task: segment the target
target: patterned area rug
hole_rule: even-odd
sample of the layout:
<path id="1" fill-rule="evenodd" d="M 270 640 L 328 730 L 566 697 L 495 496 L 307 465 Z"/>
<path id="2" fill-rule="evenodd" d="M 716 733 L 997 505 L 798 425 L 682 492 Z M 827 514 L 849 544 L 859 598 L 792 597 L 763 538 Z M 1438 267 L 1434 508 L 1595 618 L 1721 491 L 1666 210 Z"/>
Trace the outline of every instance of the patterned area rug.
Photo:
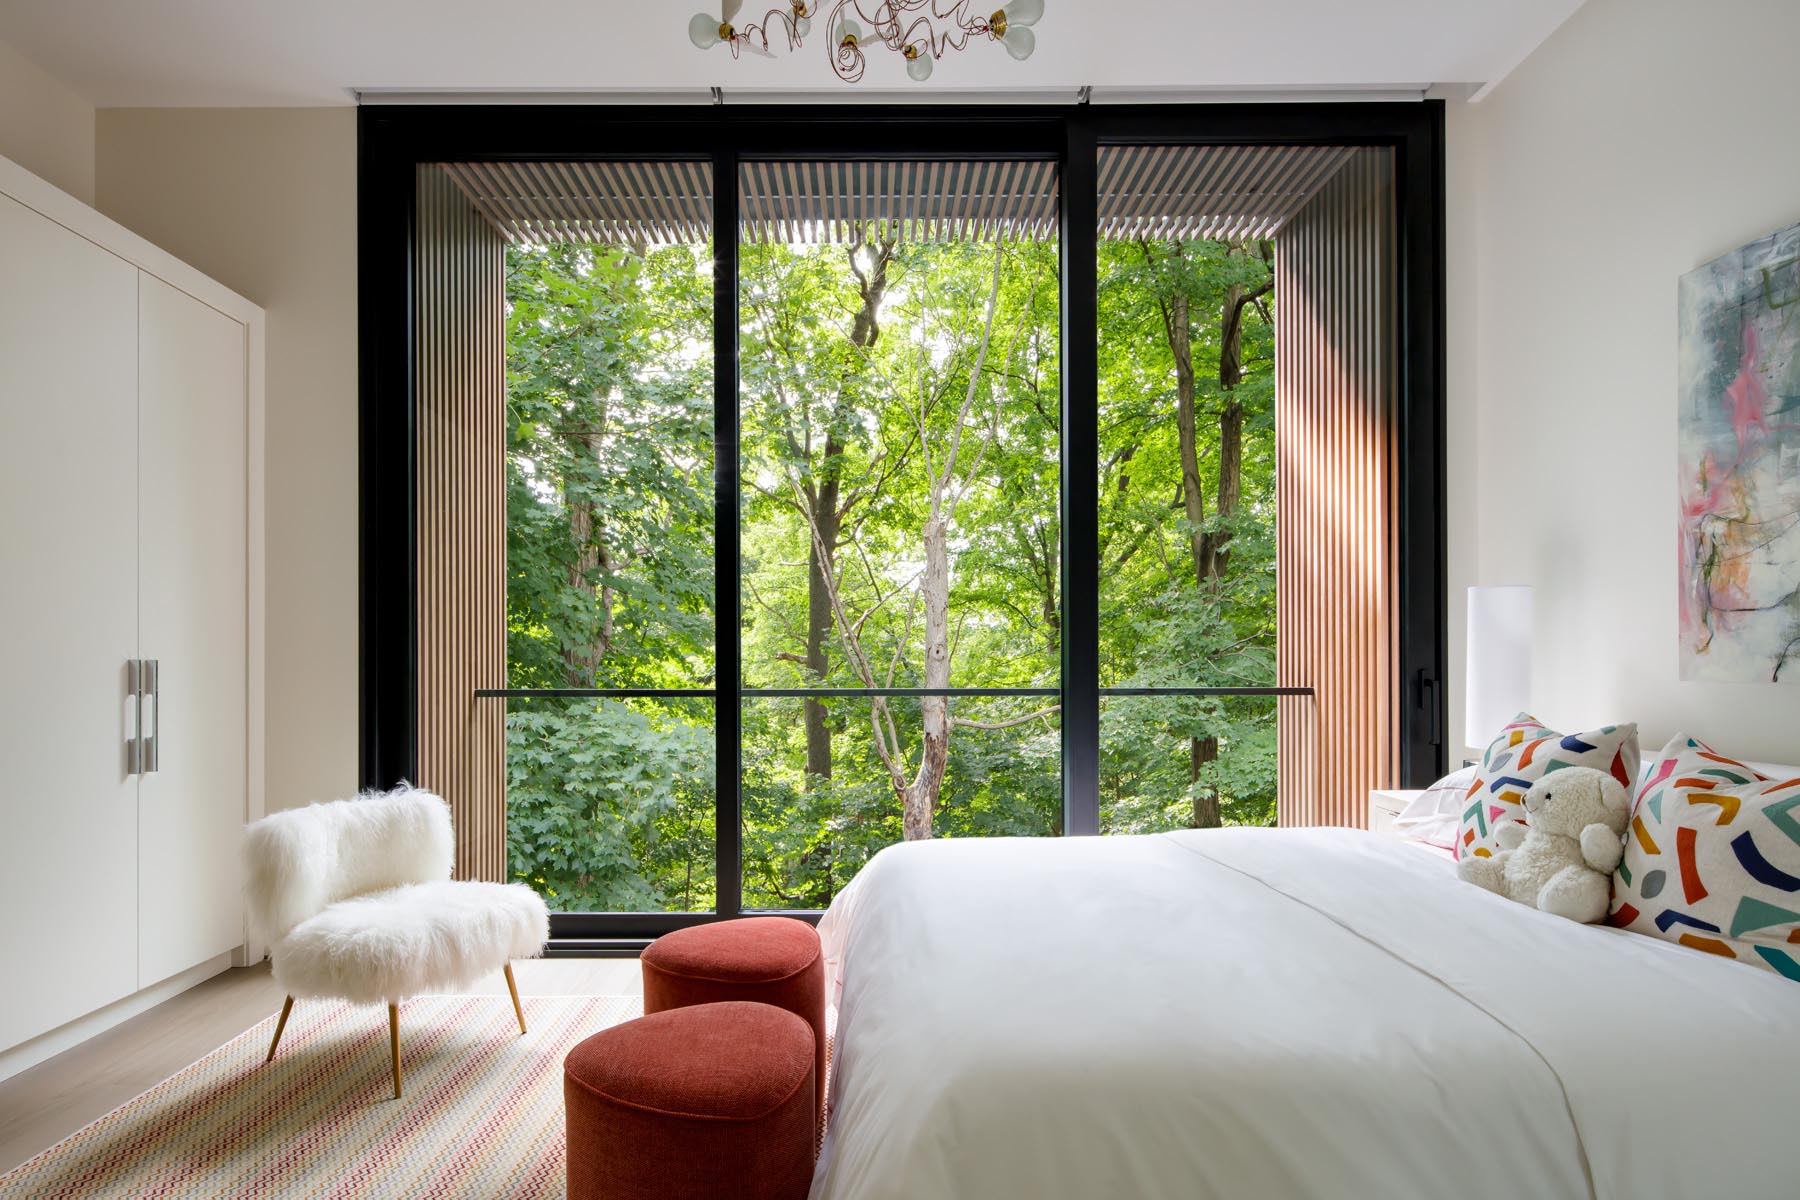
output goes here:
<path id="1" fill-rule="evenodd" d="M 324 1001 L 297 1001 L 274 1062 L 264 1065 L 273 1017 L 0 1178 L 0 1197 L 63 1198 L 121 1197 L 290 1198 L 345 1200 L 355 1197 L 557 1198 L 565 1193 L 562 1061 L 574 1044 L 598 1030 L 640 1015 L 641 999 L 627 996 L 525 998 L 529 1034 L 521 1037 L 507 996 L 416 997 L 400 1007 L 405 1097 L 392 1100 L 386 1010 Z"/>

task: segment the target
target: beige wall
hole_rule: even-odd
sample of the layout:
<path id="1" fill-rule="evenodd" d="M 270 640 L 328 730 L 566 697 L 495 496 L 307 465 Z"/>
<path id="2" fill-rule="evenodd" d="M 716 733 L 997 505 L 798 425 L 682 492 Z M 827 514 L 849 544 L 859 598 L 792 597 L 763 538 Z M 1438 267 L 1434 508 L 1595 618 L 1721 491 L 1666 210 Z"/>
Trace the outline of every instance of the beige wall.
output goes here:
<path id="1" fill-rule="evenodd" d="M 26 60 L 4 42 L 0 42 L 0 154 L 90 205 L 94 199 L 95 111 L 85 100 Z"/>
<path id="2" fill-rule="evenodd" d="M 270 810 L 351 794 L 358 782 L 356 113 L 349 108 L 100 110 L 96 138 L 96 204 L 101 211 L 258 303 L 267 310 L 267 802 Z"/>
<path id="3" fill-rule="evenodd" d="M 1692 267 L 1800 217 L 1800 157 L 1792 137 L 1800 92 L 1792 51 L 1800 42 L 1800 5 L 1788 0 L 1591 0 L 1485 100 L 1455 115 L 1451 125 L 1451 454 L 1453 538 L 1474 539 L 1474 552 L 1452 545 L 1452 563 L 1474 578 L 1452 579 L 1452 626 L 1460 633 L 1463 583 L 1526 583 L 1535 586 L 1537 714 L 1559 727 L 1635 719 L 1652 745 L 1678 731 L 1707 739 L 1726 752 L 1767 760 L 1800 762 L 1800 685 L 1680 683 L 1677 676 L 1676 495 L 1677 280 Z M 1457 527 L 1458 499 L 1473 492 L 1476 514 Z M 1461 698 L 1461 655 L 1453 663 L 1451 696 Z"/>

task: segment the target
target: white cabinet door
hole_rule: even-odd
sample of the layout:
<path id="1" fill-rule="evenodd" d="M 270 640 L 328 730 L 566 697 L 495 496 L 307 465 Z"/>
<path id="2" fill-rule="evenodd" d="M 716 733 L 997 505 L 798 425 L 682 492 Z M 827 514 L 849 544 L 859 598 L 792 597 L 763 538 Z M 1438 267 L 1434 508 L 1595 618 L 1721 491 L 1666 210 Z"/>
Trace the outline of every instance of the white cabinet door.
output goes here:
<path id="1" fill-rule="evenodd" d="M 126 662 L 137 656 L 137 268 L 0 194 L 0 970 L 0 1048 L 10 1047 L 133 992 L 137 986 L 137 789 L 124 760 L 133 712 L 125 688 Z"/>
<path id="2" fill-rule="evenodd" d="M 242 324 L 148 274 L 142 274 L 139 330 L 140 508 L 140 641 L 142 657 L 158 663 L 156 768 L 140 777 L 138 888 L 139 986 L 148 986 L 239 945 L 243 940 L 239 846 L 246 813 L 246 330 Z"/>

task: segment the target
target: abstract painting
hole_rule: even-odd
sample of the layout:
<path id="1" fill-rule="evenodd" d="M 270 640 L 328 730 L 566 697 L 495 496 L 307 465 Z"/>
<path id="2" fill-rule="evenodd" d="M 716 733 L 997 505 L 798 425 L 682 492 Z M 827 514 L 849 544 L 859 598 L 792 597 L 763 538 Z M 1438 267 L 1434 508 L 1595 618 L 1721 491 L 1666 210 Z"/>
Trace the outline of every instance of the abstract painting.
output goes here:
<path id="1" fill-rule="evenodd" d="M 1680 281 L 1679 495 L 1680 677 L 1684 680 L 1800 683 L 1800 229 L 1799 223 L 1757 240 L 1688 273 Z"/>

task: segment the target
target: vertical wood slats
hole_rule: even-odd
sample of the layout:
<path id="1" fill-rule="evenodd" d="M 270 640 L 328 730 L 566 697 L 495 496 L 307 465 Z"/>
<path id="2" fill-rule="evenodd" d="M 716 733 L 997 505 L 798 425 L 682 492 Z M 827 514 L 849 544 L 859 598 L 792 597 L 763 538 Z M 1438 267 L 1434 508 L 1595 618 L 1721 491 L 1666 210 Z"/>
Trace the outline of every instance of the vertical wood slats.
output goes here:
<path id="1" fill-rule="evenodd" d="M 419 170 L 415 265 L 418 632 L 418 785 L 436 791 L 450 803 L 456 839 L 456 878 L 501 881 L 506 879 L 505 705 L 474 699 L 474 689 L 506 685 L 506 526 L 504 468 L 504 239 L 443 168 L 426 165 Z"/>
<path id="2" fill-rule="evenodd" d="M 1390 150 L 1359 150 L 1276 235 L 1277 621 L 1277 682 L 1316 689 L 1313 698 L 1283 697 L 1278 704 L 1279 822 L 1283 825 L 1366 825 L 1369 790 L 1392 785 L 1397 758 L 1396 565 L 1394 556 L 1396 423 L 1393 164 Z"/>
<path id="3" fill-rule="evenodd" d="M 1274 235 L 1354 151 L 1343 147 L 1303 146 L 1107 146 L 1101 147 L 1098 158 L 1100 234 L 1102 238 L 1266 238 Z"/>
<path id="4" fill-rule="evenodd" d="M 1043 239 L 1055 236 L 1058 214 L 1056 166 L 1048 160 L 881 160 L 835 162 L 776 160 L 746 160 L 739 171 L 744 242 L 845 243 L 866 236 L 897 236 L 908 241 Z M 1273 236 L 1355 151 L 1348 147 L 1107 145 L 1099 149 L 1098 219 L 1102 238 L 1261 238 Z M 449 175 L 479 212 L 508 240 L 528 244 L 565 241 L 698 243 L 710 236 L 710 176 L 705 163 L 673 160 L 656 162 L 445 163 Z"/>

